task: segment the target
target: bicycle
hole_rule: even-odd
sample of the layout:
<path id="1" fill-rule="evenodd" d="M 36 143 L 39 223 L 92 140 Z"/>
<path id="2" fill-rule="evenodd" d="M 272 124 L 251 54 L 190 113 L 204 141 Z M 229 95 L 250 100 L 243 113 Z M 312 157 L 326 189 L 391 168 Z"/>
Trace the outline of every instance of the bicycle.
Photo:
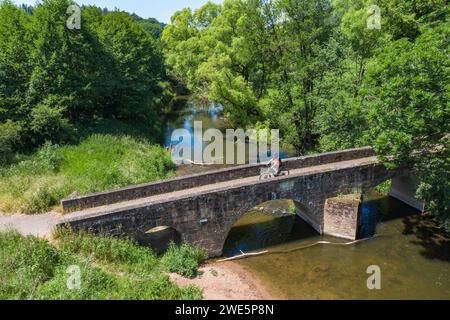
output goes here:
<path id="1" fill-rule="evenodd" d="M 283 170 L 281 171 L 277 174 L 273 168 L 271 167 L 267 168 L 261 168 L 259 180 L 266 180 L 271 179 L 282 176 L 288 176 L 290 175 L 290 171 L 288 170 Z"/>

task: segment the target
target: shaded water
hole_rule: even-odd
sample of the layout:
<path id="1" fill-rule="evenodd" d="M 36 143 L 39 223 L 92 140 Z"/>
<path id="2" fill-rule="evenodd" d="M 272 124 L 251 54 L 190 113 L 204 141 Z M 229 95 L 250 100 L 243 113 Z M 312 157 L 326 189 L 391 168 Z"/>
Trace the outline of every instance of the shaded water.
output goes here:
<path id="1" fill-rule="evenodd" d="M 269 286 L 278 297 L 292 299 L 450 299 L 450 239 L 441 233 L 433 221 L 422 216 L 409 207 L 391 198 L 372 194 L 364 201 L 363 212 L 364 220 L 363 229 L 370 234 L 375 231 L 376 237 L 364 242 L 347 246 L 319 245 L 303 249 L 296 250 L 322 240 L 338 243 L 346 242 L 337 238 L 320 236 L 298 217 L 276 219 L 252 210 L 242 218 L 231 231 L 225 246 L 225 255 L 236 255 L 241 250 L 245 252 L 267 250 L 275 253 L 253 257 L 236 261 L 241 265 L 256 275 Z M 381 269 L 382 290 L 369 290 L 366 283 L 369 276 L 366 271 L 370 265 L 378 265 Z"/>
<path id="2" fill-rule="evenodd" d="M 342 243 L 346 241 L 331 237 L 321 237 L 306 223 L 295 215 L 276 219 L 260 210 L 252 210 L 241 219 L 230 232 L 224 250 L 225 256 L 233 256 L 243 252 L 267 250 L 276 253 L 248 258 L 236 262 L 256 275 L 270 287 L 277 296 L 290 299 L 450 299 L 450 239 L 440 231 L 432 220 L 424 218 L 414 210 L 400 202 L 388 197 L 372 194 L 365 198 L 362 215 L 361 237 L 375 237 L 367 241 L 348 246 L 319 245 L 300 250 L 296 248 L 307 246 L 321 240 Z M 165 146 L 171 146 L 171 134 L 174 129 L 184 128 L 192 133 L 194 121 L 203 121 L 203 129 L 216 128 L 223 131 L 227 126 L 221 114 L 221 109 L 216 107 L 200 108 L 193 102 L 188 101 L 167 120 Z M 369 290 L 366 285 L 369 275 L 365 272 L 370 265 L 378 265 L 381 269 L 382 290 Z M 224 165 L 202 166 L 184 165 L 179 167 L 176 175 L 184 175 L 222 168 Z M 292 203 L 285 201 L 276 201 L 264 205 L 266 213 L 276 210 L 292 211 Z M 294 156 L 285 152 L 283 156 Z"/>

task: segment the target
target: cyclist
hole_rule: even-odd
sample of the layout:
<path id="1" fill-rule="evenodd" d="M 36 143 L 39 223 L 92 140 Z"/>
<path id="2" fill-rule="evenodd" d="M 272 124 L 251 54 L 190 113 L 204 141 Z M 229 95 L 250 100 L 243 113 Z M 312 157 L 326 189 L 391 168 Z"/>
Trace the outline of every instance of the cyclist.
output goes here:
<path id="1" fill-rule="evenodd" d="M 275 176 L 277 176 L 281 173 L 282 163 L 281 158 L 280 160 L 279 154 L 274 154 L 272 158 L 269 162 L 268 165 Z"/>

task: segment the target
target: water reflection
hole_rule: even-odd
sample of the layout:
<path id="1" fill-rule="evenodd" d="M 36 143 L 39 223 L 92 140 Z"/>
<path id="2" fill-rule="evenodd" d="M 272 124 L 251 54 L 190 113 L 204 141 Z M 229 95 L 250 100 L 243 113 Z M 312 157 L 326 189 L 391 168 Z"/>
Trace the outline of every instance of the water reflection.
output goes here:
<path id="1" fill-rule="evenodd" d="M 185 129 L 190 134 L 183 137 L 183 143 L 189 142 L 187 138 L 192 138 L 191 143 L 197 142 L 194 139 L 194 121 L 201 121 L 204 130 L 212 128 L 213 129 L 225 130 L 225 123 L 222 116 L 223 109 L 220 105 L 218 106 L 212 104 L 205 108 L 199 106 L 190 100 L 181 100 L 178 104 L 178 108 L 176 112 L 167 116 L 165 123 L 166 125 L 164 137 L 164 146 L 169 147 L 173 145 L 172 136 L 173 131 L 177 129 Z"/>
<path id="2" fill-rule="evenodd" d="M 198 141 L 194 135 L 194 123 L 199 120 L 202 124 L 203 133 L 209 129 L 217 129 L 223 133 L 223 155 L 226 159 L 226 129 L 234 129 L 227 126 L 223 116 L 223 107 L 220 105 L 210 104 L 202 106 L 192 100 L 179 100 L 176 112 L 168 115 L 165 121 L 165 129 L 163 145 L 166 147 L 174 147 L 180 150 L 190 145 L 192 150 L 191 154 L 194 154 L 193 145 L 202 145 L 204 149 L 209 143 Z M 177 129 L 185 129 L 186 133 L 177 141 L 172 141 L 172 133 Z M 286 150 L 280 150 L 280 158 L 287 158 L 294 155 Z M 247 163 L 249 158 L 248 149 L 248 142 L 246 142 L 246 151 L 245 158 Z M 206 170 L 226 167 L 226 165 L 206 167 Z M 237 164 L 237 143 L 236 142 L 234 148 L 235 160 Z M 224 159 L 219 159 L 220 163 L 225 162 Z M 268 155 L 270 158 L 270 151 Z"/>
<path id="3" fill-rule="evenodd" d="M 272 224 L 267 220 L 261 223 L 261 216 L 254 214 L 247 215 L 230 234 L 225 249 L 226 255 L 234 255 L 241 250 L 259 250 L 264 247 L 272 252 L 285 252 L 252 257 L 237 261 L 240 265 L 253 272 L 269 285 L 272 291 L 281 298 L 296 299 L 450 299 L 450 238 L 439 229 L 434 221 L 419 214 L 413 209 L 396 200 L 371 193 L 364 201 L 362 234 L 377 234 L 372 240 L 349 246 L 340 246 L 320 245 L 301 250 L 297 249 L 321 241 L 339 242 L 343 240 L 330 237 L 322 237 L 313 232 L 308 233 L 308 225 L 300 219 L 277 220 L 272 219 Z M 368 290 L 366 285 L 367 277 L 366 270 L 369 265 L 379 265 L 382 273 L 382 290 Z"/>

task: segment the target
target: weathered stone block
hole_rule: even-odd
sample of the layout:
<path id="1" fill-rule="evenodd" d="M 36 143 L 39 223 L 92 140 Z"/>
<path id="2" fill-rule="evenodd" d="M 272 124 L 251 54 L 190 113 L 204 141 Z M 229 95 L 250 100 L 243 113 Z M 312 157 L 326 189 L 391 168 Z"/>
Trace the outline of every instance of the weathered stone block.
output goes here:
<path id="1" fill-rule="evenodd" d="M 332 198 L 326 200 L 324 211 L 324 234 L 347 239 L 353 240 L 357 239 L 360 222 L 360 216 L 362 204 L 362 198 L 361 194 L 354 194 L 343 196 Z"/>

